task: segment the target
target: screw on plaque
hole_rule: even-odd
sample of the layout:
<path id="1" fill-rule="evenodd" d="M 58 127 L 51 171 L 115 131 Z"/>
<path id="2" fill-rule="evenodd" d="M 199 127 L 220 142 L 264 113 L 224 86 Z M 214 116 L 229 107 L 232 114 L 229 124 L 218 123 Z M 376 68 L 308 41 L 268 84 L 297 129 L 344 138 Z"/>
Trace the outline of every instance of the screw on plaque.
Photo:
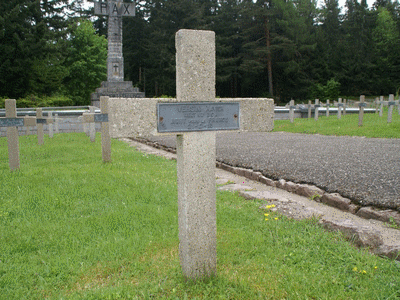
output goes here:
<path id="1" fill-rule="evenodd" d="M 236 114 L 234 114 L 234 118 L 237 119 L 238 117 L 238 115 Z"/>
<path id="2" fill-rule="evenodd" d="M 159 120 L 161 122 L 163 122 L 164 118 L 162 117 L 160 117 Z"/>

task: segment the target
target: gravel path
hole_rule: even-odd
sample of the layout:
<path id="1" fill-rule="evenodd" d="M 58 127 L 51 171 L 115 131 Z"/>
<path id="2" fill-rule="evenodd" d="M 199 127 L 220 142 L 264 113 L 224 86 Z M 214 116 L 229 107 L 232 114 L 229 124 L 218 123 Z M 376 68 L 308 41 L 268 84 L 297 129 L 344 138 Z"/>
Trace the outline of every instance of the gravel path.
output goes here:
<path id="1" fill-rule="evenodd" d="M 373 206 L 400 210 L 400 139 L 387 139 L 352 137 L 343 137 L 297 134 L 282 132 L 272 133 L 223 133 L 217 134 L 217 160 L 233 166 L 243 167 L 262 172 L 265 176 L 276 180 L 281 178 L 298 183 L 307 183 L 315 185 L 331 193 L 337 192 L 363 206 Z M 153 137 L 149 139 L 166 146 L 175 148 L 175 137 Z"/>

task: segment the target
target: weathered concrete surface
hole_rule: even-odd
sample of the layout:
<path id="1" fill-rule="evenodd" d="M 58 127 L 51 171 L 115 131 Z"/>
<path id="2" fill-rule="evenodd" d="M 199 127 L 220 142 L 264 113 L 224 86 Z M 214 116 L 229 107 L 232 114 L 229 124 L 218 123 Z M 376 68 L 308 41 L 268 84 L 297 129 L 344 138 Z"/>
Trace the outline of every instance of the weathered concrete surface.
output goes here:
<path id="1" fill-rule="evenodd" d="M 216 236 L 217 232 L 216 215 L 216 192 L 214 170 L 216 155 L 216 132 L 189 132 L 177 135 L 176 139 L 177 149 L 177 176 L 178 198 L 179 247 L 181 265 L 184 276 L 193 280 L 216 275 L 217 267 L 217 257 Z M 175 34 L 176 56 L 176 84 L 177 102 L 193 102 L 213 101 L 215 97 L 215 33 L 211 31 L 187 30 L 180 30 Z"/>
<path id="2" fill-rule="evenodd" d="M 229 171 L 223 170 L 227 167 L 220 163 L 215 163 L 223 168 L 216 168 L 215 172 L 217 180 L 217 184 L 223 185 L 218 189 L 235 191 L 239 191 L 242 196 L 248 199 L 253 199 L 255 198 L 265 200 L 265 205 L 270 204 L 276 204 L 275 209 L 281 213 L 291 218 L 298 219 L 309 218 L 313 216 L 320 218 L 320 223 L 326 228 L 330 230 L 340 230 L 352 241 L 360 247 L 367 247 L 372 252 L 378 255 L 389 257 L 400 261 L 400 230 L 391 228 L 384 222 L 376 220 L 362 218 L 350 212 L 351 208 L 346 212 L 319 202 L 311 200 L 309 198 L 280 189 L 263 183 L 265 177 L 260 175 L 257 182 L 233 173 L 235 168 L 233 166 Z M 169 159 L 176 159 L 176 155 L 170 152 L 152 147 L 124 137 L 122 140 L 138 150 L 150 154 L 163 156 Z M 276 184 L 276 181 L 269 180 L 269 184 Z M 310 190 L 314 190 L 311 186 Z"/>
<path id="3" fill-rule="evenodd" d="M 217 160 L 231 166 L 249 169 L 260 172 L 266 177 L 276 180 L 282 179 L 296 183 L 314 185 L 328 193 L 338 193 L 342 196 L 351 200 L 353 204 L 361 206 L 372 206 L 400 211 L 400 187 L 398 179 L 400 178 L 400 139 L 365 138 L 361 137 L 310 135 L 281 132 L 258 133 L 249 132 L 245 133 L 217 133 Z M 174 149 L 174 141 L 165 137 L 150 137 L 150 140 Z"/>
<path id="4" fill-rule="evenodd" d="M 160 102 L 177 102 L 176 98 L 110 98 L 109 106 L 110 133 L 112 138 L 133 137 L 170 136 L 172 134 L 157 134 L 157 110 L 156 105 Z M 272 99 L 264 98 L 219 98 L 211 97 L 216 102 L 240 102 L 240 132 L 268 132 L 273 130 L 274 104 Z M 201 102 L 206 100 L 197 100 Z"/>

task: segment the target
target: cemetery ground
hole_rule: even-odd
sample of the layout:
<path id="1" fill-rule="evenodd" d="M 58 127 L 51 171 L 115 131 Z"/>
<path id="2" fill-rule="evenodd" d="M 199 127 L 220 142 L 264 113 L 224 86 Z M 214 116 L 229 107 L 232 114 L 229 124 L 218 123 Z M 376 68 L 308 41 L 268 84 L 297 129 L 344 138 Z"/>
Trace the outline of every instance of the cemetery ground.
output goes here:
<path id="1" fill-rule="evenodd" d="M 0 138 L 0 299 L 231 299 L 398 299 L 400 295 L 400 265 L 398 261 L 382 258 L 356 248 L 339 233 L 324 231 L 313 218 L 300 221 L 291 220 L 269 208 L 260 210 L 261 200 L 246 200 L 235 193 L 217 190 L 217 277 L 195 283 L 184 280 L 179 262 L 178 217 L 176 175 L 176 162 L 136 151 L 122 141 L 112 140 L 112 163 L 102 163 L 100 137 L 98 133 L 96 143 L 91 143 L 86 134 L 56 134 L 52 140 L 46 136 L 44 145 L 38 146 L 36 136 L 20 136 L 20 170 L 14 173 L 9 171 L 6 138 Z"/>
<path id="2" fill-rule="evenodd" d="M 350 114 L 342 115 L 340 120 L 337 118 L 336 114 L 332 114 L 328 117 L 320 113 L 319 120 L 315 122 L 314 118 L 296 118 L 292 124 L 289 120 L 274 120 L 274 131 L 282 131 L 296 133 L 315 134 L 344 136 L 363 136 L 369 138 L 400 138 L 400 116 L 396 108 L 393 111 L 391 124 L 387 122 L 388 107 L 383 107 L 383 116 L 381 117 L 377 114 L 365 114 L 363 120 L 363 126 L 358 127 L 358 114 Z"/>

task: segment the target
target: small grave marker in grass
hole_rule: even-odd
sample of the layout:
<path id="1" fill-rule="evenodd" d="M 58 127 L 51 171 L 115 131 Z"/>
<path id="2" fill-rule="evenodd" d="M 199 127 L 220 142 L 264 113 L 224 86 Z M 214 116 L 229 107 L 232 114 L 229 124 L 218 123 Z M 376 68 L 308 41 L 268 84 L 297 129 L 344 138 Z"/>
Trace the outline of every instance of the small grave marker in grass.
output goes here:
<path id="1" fill-rule="evenodd" d="M 82 118 L 83 116 L 82 120 L 85 124 L 90 123 L 101 122 L 102 156 L 104 162 L 111 162 L 111 141 L 109 129 L 108 109 L 108 105 L 109 97 L 107 96 L 100 96 L 100 104 L 101 114 L 96 114 L 93 112 L 87 113 L 83 113 Z"/>
<path id="2" fill-rule="evenodd" d="M 311 100 L 309 100 L 308 105 L 308 117 L 310 120 L 311 116 L 312 108 Z"/>
<path id="3" fill-rule="evenodd" d="M 315 110 L 315 115 L 314 117 L 315 121 L 318 121 L 318 111 L 320 106 L 319 101 L 319 99 L 315 99 L 315 106 L 314 104 Z"/>
<path id="4" fill-rule="evenodd" d="M 43 125 L 46 124 L 51 124 L 53 123 L 53 119 L 51 118 L 43 118 L 43 115 L 42 108 L 37 108 L 36 111 L 36 121 L 37 131 L 38 143 L 39 145 L 43 145 L 44 143 L 44 130 Z"/>
<path id="5" fill-rule="evenodd" d="M 289 106 L 289 118 L 291 123 L 295 122 L 294 121 L 294 110 L 296 107 L 294 104 L 294 100 L 291 100 Z"/>
<path id="6" fill-rule="evenodd" d="M 330 103 L 329 102 L 331 101 L 327 100 L 326 103 L 326 117 L 329 117 L 329 109 Z"/>
<path id="7" fill-rule="evenodd" d="M 7 127 L 7 136 L 8 146 L 9 162 L 10 170 L 13 171 L 19 169 L 20 164 L 19 161 L 19 146 L 18 127 L 26 126 L 28 129 L 30 125 L 31 126 L 37 126 L 41 125 L 43 128 L 43 124 L 51 123 L 53 121 L 49 119 L 38 119 L 34 117 L 30 117 L 26 116 L 23 118 L 17 118 L 16 100 L 12 99 L 6 99 L 5 102 L 6 118 L 0 118 L 0 127 Z M 43 143 L 43 136 L 42 138 L 42 145 Z M 38 138 L 39 141 L 39 135 Z"/>
<path id="8" fill-rule="evenodd" d="M 338 101 L 338 103 L 336 103 L 337 108 L 338 106 L 337 117 L 339 119 L 341 119 L 341 110 L 343 106 L 342 99 L 343 98 L 339 98 Z"/>
<path id="9" fill-rule="evenodd" d="M 367 104 L 365 102 L 365 97 L 366 96 L 362 95 L 360 97 L 360 102 L 357 103 L 359 108 L 359 119 L 358 126 L 362 126 L 363 125 L 363 121 L 364 109 L 365 108 Z"/>
<path id="10" fill-rule="evenodd" d="M 383 115 L 383 110 L 384 100 L 384 96 L 380 96 L 379 105 L 380 103 L 379 112 L 379 116 L 382 117 Z"/>
<path id="11" fill-rule="evenodd" d="M 391 123 L 392 122 L 392 118 L 393 110 L 394 106 L 399 104 L 399 100 L 395 101 L 394 98 L 394 94 L 390 94 L 389 96 L 389 100 L 387 104 L 388 106 L 388 114 L 387 123 Z"/>

